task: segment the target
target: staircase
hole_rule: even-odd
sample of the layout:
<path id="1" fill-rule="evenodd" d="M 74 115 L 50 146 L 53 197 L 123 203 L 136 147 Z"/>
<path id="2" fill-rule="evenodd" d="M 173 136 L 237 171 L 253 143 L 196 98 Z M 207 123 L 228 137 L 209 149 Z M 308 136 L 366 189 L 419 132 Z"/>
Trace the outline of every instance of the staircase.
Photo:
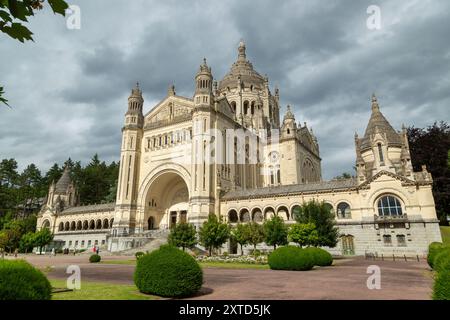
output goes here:
<path id="1" fill-rule="evenodd" d="M 167 240 L 170 230 L 166 229 L 159 229 L 157 230 L 152 230 L 146 231 L 140 234 L 133 235 L 136 243 L 141 243 L 142 245 L 131 248 L 126 250 L 114 252 L 114 254 L 119 255 L 130 256 L 134 256 L 136 252 L 150 252 L 157 249 L 162 245 L 167 243 Z"/>

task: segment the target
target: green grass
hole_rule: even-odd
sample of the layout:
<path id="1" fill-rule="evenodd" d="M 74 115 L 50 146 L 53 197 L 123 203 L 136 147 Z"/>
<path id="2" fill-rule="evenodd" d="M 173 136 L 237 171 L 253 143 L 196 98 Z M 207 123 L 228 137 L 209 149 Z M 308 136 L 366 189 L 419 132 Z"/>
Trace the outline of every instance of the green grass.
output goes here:
<path id="1" fill-rule="evenodd" d="M 270 269 L 268 264 L 262 264 L 264 265 L 258 264 L 253 264 L 235 263 L 215 262 L 201 262 L 200 265 L 203 268 L 214 268 L 235 269 L 261 269 L 259 270 L 266 269 Z"/>
<path id="2" fill-rule="evenodd" d="M 450 245 L 450 226 L 442 226 L 440 227 L 442 238 L 443 243 L 447 245 Z"/>
<path id="3" fill-rule="evenodd" d="M 150 300 L 159 299 L 159 297 L 143 294 L 139 292 L 135 285 L 127 285 L 81 281 L 81 289 L 67 292 L 52 293 L 52 300 Z M 66 280 L 61 280 L 49 279 L 53 288 L 60 288 L 58 289 L 66 288 Z"/>
<path id="4" fill-rule="evenodd" d="M 201 262 L 200 265 L 203 268 L 214 268 L 237 269 L 270 269 L 268 265 L 267 264 L 263 265 L 252 264 L 236 263 L 214 262 Z M 129 259 L 130 260 L 103 260 L 99 263 L 107 264 L 130 265 L 135 265 L 137 260 L 133 260 Z"/>
<path id="5" fill-rule="evenodd" d="M 132 259 L 128 259 L 130 260 L 102 260 L 101 259 L 100 264 L 108 264 L 125 265 L 136 265 L 136 260 Z"/>

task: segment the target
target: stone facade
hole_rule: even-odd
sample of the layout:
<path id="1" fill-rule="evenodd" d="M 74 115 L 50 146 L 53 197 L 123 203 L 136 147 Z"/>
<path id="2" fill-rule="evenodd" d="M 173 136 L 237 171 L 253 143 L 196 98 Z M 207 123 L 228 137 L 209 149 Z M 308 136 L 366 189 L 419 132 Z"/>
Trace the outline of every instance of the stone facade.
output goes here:
<path id="1" fill-rule="evenodd" d="M 170 86 L 164 99 L 144 115 L 143 109 L 144 101 L 138 84 L 131 92 L 122 132 L 120 167 L 116 203 L 111 205 L 79 207 L 70 195 L 77 191 L 64 174 L 62 178 L 66 189 L 50 186 L 49 200 L 43 208 L 38 221 L 38 227 L 46 226 L 52 228 L 58 238 L 67 242 L 91 238 L 109 242 L 108 250 L 114 251 L 130 248 L 143 243 L 146 236 L 156 230 L 164 230 L 183 220 L 199 227 L 210 214 L 215 214 L 231 224 L 253 221 L 261 222 L 275 214 L 282 216 L 288 223 L 293 223 L 296 207 L 309 200 L 325 201 L 336 214 L 336 220 L 342 236 L 338 246 L 329 251 L 344 254 L 363 254 L 369 251 L 380 253 L 425 253 L 428 243 L 441 240 L 431 188 L 432 178 L 424 166 L 421 172 L 413 172 L 405 128 L 400 132 L 395 131 L 381 112 L 376 97 L 372 96 L 372 114 L 363 138 L 355 137 L 356 161 L 356 177 L 350 179 L 323 181 L 321 174 L 321 161 L 318 141 L 307 124 L 297 123 L 289 105 L 283 119 L 280 119 L 280 93 L 278 87 L 271 93 L 268 77 L 260 75 L 246 58 L 246 45 L 241 41 L 238 50 L 238 58 L 224 78 L 218 83 L 214 80 L 211 69 L 204 59 L 195 77 L 195 91 L 192 98 L 182 97 L 176 94 L 174 86 Z M 91 228 L 91 221 L 107 221 L 111 222 L 104 228 Z M 77 221 L 88 221 L 88 229 L 77 229 Z M 66 230 L 65 223 L 75 221 L 75 230 Z M 235 246 L 230 243 L 228 250 L 235 252 Z"/>

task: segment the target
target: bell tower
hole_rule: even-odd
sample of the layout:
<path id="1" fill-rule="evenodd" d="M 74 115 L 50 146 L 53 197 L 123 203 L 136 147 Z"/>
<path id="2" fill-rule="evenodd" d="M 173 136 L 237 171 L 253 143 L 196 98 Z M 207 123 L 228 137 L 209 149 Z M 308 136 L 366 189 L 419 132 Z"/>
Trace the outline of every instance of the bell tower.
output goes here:
<path id="1" fill-rule="evenodd" d="M 143 135 L 143 127 L 144 119 L 142 110 L 144 101 L 138 82 L 128 98 L 128 109 L 125 115 L 124 125 L 122 129 L 122 140 L 120 164 L 119 176 L 116 200 L 116 209 L 113 227 L 113 236 L 133 234 L 136 223 L 136 210 L 138 187 L 139 165 L 141 153 L 141 143 Z"/>

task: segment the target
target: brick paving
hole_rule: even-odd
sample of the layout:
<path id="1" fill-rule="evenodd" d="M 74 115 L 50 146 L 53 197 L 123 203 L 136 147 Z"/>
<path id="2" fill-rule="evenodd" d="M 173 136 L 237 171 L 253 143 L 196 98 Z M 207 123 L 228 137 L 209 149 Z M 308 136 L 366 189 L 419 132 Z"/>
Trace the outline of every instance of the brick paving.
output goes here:
<path id="1" fill-rule="evenodd" d="M 310 271 L 302 272 L 266 270 L 209 268 L 204 268 L 204 284 L 199 295 L 192 299 L 292 299 L 296 300 L 309 299 L 353 299 L 357 300 L 400 299 L 430 299 L 432 284 L 432 275 L 425 261 L 416 262 L 392 261 L 371 261 L 359 257 L 351 259 L 337 260 L 335 266 L 323 268 L 316 268 Z M 80 266 L 82 274 L 82 280 L 127 284 L 133 284 L 134 265 L 104 264 L 90 264 L 86 255 L 78 256 L 27 256 L 26 259 L 36 266 L 43 268 L 52 266 L 52 270 L 47 274 L 51 278 L 65 279 L 69 276 L 65 273 L 68 265 L 76 264 Z M 366 283 L 370 274 L 366 274 L 368 265 L 378 265 L 381 269 L 381 290 L 368 290 Z M 130 259 L 130 257 L 123 257 L 107 256 L 104 260 L 113 260 Z"/>

